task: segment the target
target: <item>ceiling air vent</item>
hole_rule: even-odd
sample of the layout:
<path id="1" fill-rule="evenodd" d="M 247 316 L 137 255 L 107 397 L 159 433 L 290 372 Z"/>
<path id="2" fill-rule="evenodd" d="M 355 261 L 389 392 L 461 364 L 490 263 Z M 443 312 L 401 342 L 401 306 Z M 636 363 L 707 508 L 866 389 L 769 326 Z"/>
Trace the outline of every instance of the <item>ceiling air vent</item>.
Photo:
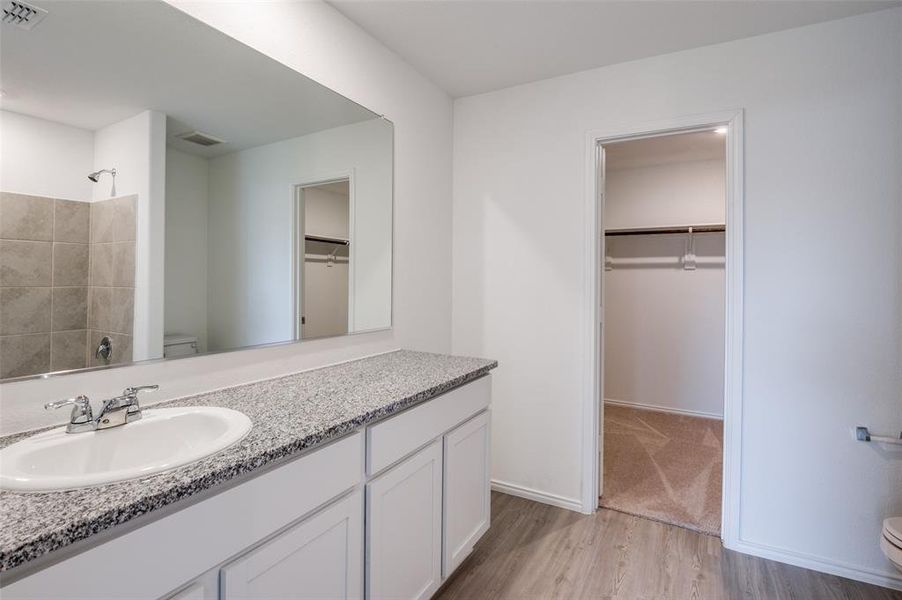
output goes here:
<path id="1" fill-rule="evenodd" d="M 18 0 L 3 0 L 3 15 L 2 20 L 4 24 L 11 24 L 25 30 L 32 30 L 49 12 L 45 10 Z"/>
<path id="2" fill-rule="evenodd" d="M 212 146 L 224 143 L 224 140 L 219 139 L 204 133 L 197 131 L 190 132 L 177 135 L 176 137 L 185 141 L 206 147 Z"/>

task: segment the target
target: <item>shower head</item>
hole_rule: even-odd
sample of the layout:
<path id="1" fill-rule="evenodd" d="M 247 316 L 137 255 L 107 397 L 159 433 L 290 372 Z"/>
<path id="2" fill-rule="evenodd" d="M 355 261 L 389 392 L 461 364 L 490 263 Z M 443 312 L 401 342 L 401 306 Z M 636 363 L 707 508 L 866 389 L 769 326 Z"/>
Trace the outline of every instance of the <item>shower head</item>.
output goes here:
<path id="1" fill-rule="evenodd" d="M 104 173 L 109 173 L 115 178 L 117 171 L 114 167 L 111 169 L 103 169 L 89 174 L 87 178 L 96 184 L 99 180 L 100 176 Z"/>
<path id="2" fill-rule="evenodd" d="M 116 195 L 116 189 L 115 182 L 117 171 L 116 167 L 109 169 L 102 169 L 89 174 L 88 179 L 96 184 L 99 180 L 101 175 L 105 173 L 110 173 L 112 177 L 112 183 L 110 195 L 112 197 Z"/>

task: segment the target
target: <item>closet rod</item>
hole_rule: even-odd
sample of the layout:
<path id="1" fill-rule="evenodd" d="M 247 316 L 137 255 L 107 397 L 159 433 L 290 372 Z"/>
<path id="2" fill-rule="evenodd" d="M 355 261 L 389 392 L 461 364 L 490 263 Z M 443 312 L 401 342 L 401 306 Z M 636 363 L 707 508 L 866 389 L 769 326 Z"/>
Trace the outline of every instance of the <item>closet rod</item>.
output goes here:
<path id="1" fill-rule="evenodd" d="M 338 238 L 334 238 L 307 234 L 304 237 L 306 241 L 321 242 L 347 246 L 351 243 L 349 240 Z"/>
<path id="2" fill-rule="evenodd" d="M 690 227 L 693 233 L 725 232 L 726 227 L 725 224 L 702 224 L 702 225 L 635 228 L 605 229 L 605 236 L 625 236 L 638 235 L 661 234 L 672 234 L 689 233 Z"/>

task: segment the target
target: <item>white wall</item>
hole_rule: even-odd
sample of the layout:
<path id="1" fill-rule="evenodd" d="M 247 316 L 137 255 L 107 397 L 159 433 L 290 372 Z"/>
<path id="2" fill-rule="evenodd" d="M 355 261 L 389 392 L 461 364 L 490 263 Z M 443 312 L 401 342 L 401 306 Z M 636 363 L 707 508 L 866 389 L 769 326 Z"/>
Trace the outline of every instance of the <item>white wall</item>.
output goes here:
<path id="1" fill-rule="evenodd" d="M 166 119 L 164 114 L 154 111 L 145 111 L 135 116 L 97 130 L 94 139 L 94 170 L 117 168 L 116 196 L 137 194 L 135 270 L 135 312 L 133 346 L 133 354 L 135 361 L 162 357 L 163 330 L 165 195 L 165 153 Z M 93 201 L 109 198 L 111 190 L 111 177 L 105 174 L 93 187 Z"/>
<path id="2" fill-rule="evenodd" d="M 210 205 L 208 225 L 208 297 L 208 332 L 211 348 L 231 348 L 293 339 L 295 309 L 292 283 L 295 185 L 320 182 L 351 172 L 354 199 L 353 264 L 354 331 L 387 328 L 391 322 L 391 129 L 383 119 L 375 119 L 228 154 L 210 160 Z"/>
<path id="3" fill-rule="evenodd" d="M 177 5 L 216 27 L 390 119 L 395 125 L 393 330 L 274 347 L 139 365 L 33 381 L 0 384 L 0 434 L 65 421 L 66 415 L 44 412 L 41 403 L 77 392 L 89 394 L 95 401 L 120 392 L 125 386 L 143 383 L 161 383 L 161 391 L 145 398 L 148 403 L 368 355 L 399 347 L 440 352 L 450 351 L 451 221 L 450 189 L 451 171 L 451 102 L 447 95 L 334 9 L 322 2 L 276 3 L 224 3 L 190 2 Z"/>
<path id="4" fill-rule="evenodd" d="M 349 248 L 339 246 L 330 246 L 316 242 L 305 244 L 305 254 L 303 266 L 301 314 L 305 317 L 300 336 L 307 338 L 346 334 L 349 330 Z M 302 189 L 302 197 L 304 216 L 303 224 L 304 234 L 343 239 L 349 239 L 350 211 L 349 184 L 341 185 L 341 194 L 322 186 L 315 186 Z M 328 252 L 335 252 L 335 258 L 328 260 Z"/>
<path id="5" fill-rule="evenodd" d="M 883 517 L 902 514 L 902 463 L 898 455 L 854 440 L 850 430 L 859 423 L 890 432 L 902 429 L 902 241 L 902 8 L 583 72 L 455 101 L 454 123 L 454 235 L 453 348 L 457 353 L 493 356 L 501 365 L 493 379 L 493 477 L 577 502 L 581 493 L 581 426 L 588 365 L 582 350 L 585 332 L 586 258 L 585 194 L 586 134 L 681 116 L 745 108 L 745 211 L 744 354 L 740 537 L 742 549 L 877 581 L 902 583 L 877 546 Z"/>
<path id="6" fill-rule="evenodd" d="M 320 185 L 303 189 L 304 221 L 304 233 L 333 238 L 347 239 L 349 235 L 349 193 L 337 193 L 326 189 Z M 342 186 L 346 192 L 348 185 Z"/>
<path id="7" fill-rule="evenodd" d="M 615 268 L 604 273 L 604 398 L 627 403 L 719 417 L 723 415 L 724 316 L 724 235 L 719 232 L 695 235 L 695 253 L 699 258 L 697 270 L 684 270 L 677 260 L 685 253 L 686 235 L 606 237 L 606 255 L 612 259 Z M 725 191 L 724 159 L 659 164 L 651 166 L 608 170 L 605 179 L 604 227 L 622 228 L 713 223 L 724 223 Z"/>
<path id="8" fill-rule="evenodd" d="M 208 198 L 208 162 L 206 158 L 186 153 L 168 146 L 166 152 L 165 271 L 164 334 L 190 334 L 198 337 L 198 352 L 204 352 L 207 347 L 207 222 Z"/>
<path id="9" fill-rule="evenodd" d="M 93 171 L 94 132 L 46 120 L 7 111 L 0 111 L 0 188 L 4 191 L 74 200 L 89 201 L 92 196 L 92 185 L 86 176 Z"/>
<path id="10" fill-rule="evenodd" d="M 725 219 L 725 168 L 724 159 L 664 163 L 650 166 L 609 170 L 605 182 L 606 201 L 604 218 L 606 228 L 648 227 L 689 224 L 724 223 Z"/>
<path id="11" fill-rule="evenodd" d="M 302 337 L 309 338 L 346 334 L 348 330 L 348 285 L 349 269 L 346 259 L 337 259 L 331 265 L 323 260 L 308 260 L 304 263 L 304 275 L 305 281 L 303 305 L 303 313 L 305 317 L 305 323 L 302 327 Z"/>

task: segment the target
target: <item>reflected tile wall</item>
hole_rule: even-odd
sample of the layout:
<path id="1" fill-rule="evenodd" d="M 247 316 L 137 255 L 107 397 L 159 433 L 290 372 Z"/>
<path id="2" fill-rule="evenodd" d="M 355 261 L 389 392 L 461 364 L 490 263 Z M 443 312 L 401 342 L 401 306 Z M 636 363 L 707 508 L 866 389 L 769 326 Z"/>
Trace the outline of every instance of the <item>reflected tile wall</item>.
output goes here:
<path id="1" fill-rule="evenodd" d="M 130 196 L 92 203 L 0 192 L 0 379 L 106 364 L 93 355 L 104 334 L 113 338 L 114 354 L 109 363 L 131 362 L 134 313 L 135 222 L 136 196 Z"/>
<path id="2" fill-rule="evenodd" d="M 87 336 L 87 301 L 89 257 L 89 229 L 90 207 L 88 203 L 37 196 L 0 192 L 0 378 L 18 377 L 60 369 L 79 368 L 87 365 L 83 341 L 79 346 L 64 342 Z"/>
<path id="3" fill-rule="evenodd" d="M 88 367 L 132 361 L 132 341 L 134 321 L 135 250 L 136 228 L 136 196 L 126 196 L 92 203 L 90 223 L 90 286 L 89 290 L 86 350 Z M 108 360 L 96 357 L 96 350 L 105 336 L 112 340 L 113 356 Z"/>

